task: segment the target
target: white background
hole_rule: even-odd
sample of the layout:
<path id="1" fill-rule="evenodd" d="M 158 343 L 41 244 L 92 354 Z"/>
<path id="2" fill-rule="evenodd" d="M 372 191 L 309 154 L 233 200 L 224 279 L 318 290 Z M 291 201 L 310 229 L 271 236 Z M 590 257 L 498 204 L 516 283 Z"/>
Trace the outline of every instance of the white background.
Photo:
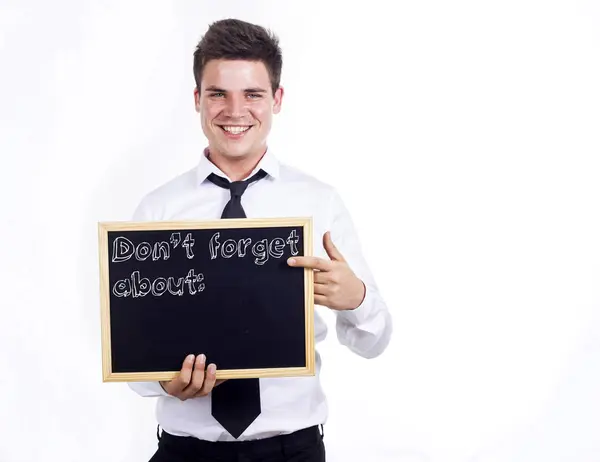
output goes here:
<path id="1" fill-rule="evenodd" d="M 134 394 L 125 384 L 102 384 L 96 222 L 128 219 L 144 193 L 194 165 L 205 143 L 193 104 L 192 52 L 210 21 L 231 16 L 269 26 L 280 36 L 284 54 L 284 104 L 273 130 L 271 144 L 281 159 L 338 187 L 357 224 L 366 255 L 395 319 L 393 343 L 382 357 L 368 361 L 354 356 L 330 335 L 321 350 L 324 358 L 323 382 L 332 408 L 325 435 L 330 462 L 559 462 L 600 462 L 600 4 L 595 0 L 548 0 L 368 2 L 166 1 L 5 1 L 0 2 L 0 130 L 2 221 L 1 227 L 0 462 L 146 461 L 156 449 L 154 401 Z"/>

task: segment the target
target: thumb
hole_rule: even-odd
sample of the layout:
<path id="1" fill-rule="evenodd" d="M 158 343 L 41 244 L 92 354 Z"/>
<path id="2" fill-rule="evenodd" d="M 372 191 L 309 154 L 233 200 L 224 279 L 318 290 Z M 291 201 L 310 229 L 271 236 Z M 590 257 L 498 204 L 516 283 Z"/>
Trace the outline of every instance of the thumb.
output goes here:
<path id="1" fill-rule="evenodd" d="M 331 260 L 345 262 L 345 260 L 343 256 L 334 244 L 331 238 L 331 234 L 328 230 L 324 235 L 323 242 L 324 247 L 327 253 Z"/>

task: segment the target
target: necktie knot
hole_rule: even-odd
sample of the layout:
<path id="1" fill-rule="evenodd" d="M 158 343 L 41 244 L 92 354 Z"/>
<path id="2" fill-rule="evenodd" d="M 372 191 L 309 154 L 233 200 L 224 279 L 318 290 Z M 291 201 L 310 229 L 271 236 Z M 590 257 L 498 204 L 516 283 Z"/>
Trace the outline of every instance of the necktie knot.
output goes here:
<path id="1" fill-rule="evenodd" d="M 241 198 L 247 188 L 250 184 L 263 178 L 268 174 L 262 169 L 246 180 L 230 182 L 227 178 L 211 173 L 207 179 L 218 186 L 225 189 L 229 189 L 231 197 L 229 202 L 226 205 L 221 216 L 223 218 L 245 218 L 246 216 L 241 203 Z"/>
<path id="2" fill-rule="evenodd" d="M 243 181 L 234 181 L 236 182 L 232 182 L 228 185 L 231 192 L 231 196 L 234 197 L 241 197 L 245 191 L 249 184 L 249 182 Z"/>
<path id="3" fill-rule="evenodd" d="M 255 174 L 251 177 L 245 180 L 241 181 L 237 181 L 231 182 L 225 178 L 220 176 L 213 173 L 210 174 L 207 179 L 216 185 L 222 188 L 230 190 L 232 197 L 234 196 L 241 197 L 247 188 L 250 183 L 254 182 L 263 178 L 267 175 L 265 171 L 261 169 Z"/>

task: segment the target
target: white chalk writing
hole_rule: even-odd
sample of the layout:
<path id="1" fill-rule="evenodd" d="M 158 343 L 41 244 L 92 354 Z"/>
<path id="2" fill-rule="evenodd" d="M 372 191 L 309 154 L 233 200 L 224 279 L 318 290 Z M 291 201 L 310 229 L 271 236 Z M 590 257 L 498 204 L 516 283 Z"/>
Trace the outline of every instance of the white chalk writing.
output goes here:
<path id="1" fill-rule="evenodd" d="M 133 271 L 129 278 L 118 280 L 113 286 L 112 293 L 117 297 L 130 297 L 134 298 L 143 297 L 151 293 L 153 296 L 160 296 L 169 291 L 170 295 L 182 296 L 186 291 L 191 295 L 204 291 L 205 286 L 203 273 L 195 274 L 194 269 L 190 269 L 188 273 L 185 277 L 179 277 L 176 283 L 174 277 L 158 277 L 151 281 L 149 278 L 141 277 L 140 271 Z"/>
<path id="2" fill-rule="evenodd" d="M 283 257 L 287 248 L 292 257 L 299 254 L 298 247 L 299 238 L 295 228 L 286 238 L 278 237 L 271 239 L 264 238 L 254 241 L 249 237 L 243 237 L 238 239 L 228 238 L 221 242 L 221 232 L 215 232 L 207 243 L 211 261 L 217 258 L 230 259 L 234 257 L 243 258 L 250 254 L 254 257 L 253 262 L 257 265 L 263 265 L 272 258 L 278 259 Z M 159 297 L 168 294 L 175 296 L 182 296 L 186 294 L 194 295 L 202 292 L 206 289 L 204 273 L 197 273 L 191 268 L 185 276 L 177 277 L 162 275 L 151 279 L 143 276 L 139 270 L 135 270 L 126 278 L 117 280 L 112 287 L 112 294 L 117 297 L 128 297 L 137 298 L 149 295 Z M 163 240 L 152 243 L 145 241 L 136 244 L 126 237 L 118 236 L 113 242 L 111 259 L 113 263 L 123 263 L 133 258 L 140 262 L 150 260 L 155 262 L 168 260 L 179 244 L 187 259 L 193 259 L 195 255 L 193 249 L 195 241 L 191 232 L 187 233 L 183 239 L 180 232 L 173 232 L 167 240 Z"/>
<path id="3" fill-rule="evenodd" d="M 268 261 L 269 257 L 276 258 L 281 258 L 284 254 L 283 250 L 286 246 L 286 241 L 290 247 L 290 253 L 294 256 L 298 254 L 297 244 L 299 240 L 296 230 L 292 230 L 287 240 L 277 237 L 269 241 L 267 238 L 256 241 L 253 245 L 251 238 L 243 238 L 238 240 L 228 239 L 221 243 L 220 240 L 220 232 L 214 233 L 209 242 L 209 250 L 212 261 L 220 256 L 223 258 L 230 258 L 236 255 L 241 258 L 245 256 L 248 248 L 252 243 L 251 252 L 257 258 L 253 261 L 257 265 L 263 265 Z"/>

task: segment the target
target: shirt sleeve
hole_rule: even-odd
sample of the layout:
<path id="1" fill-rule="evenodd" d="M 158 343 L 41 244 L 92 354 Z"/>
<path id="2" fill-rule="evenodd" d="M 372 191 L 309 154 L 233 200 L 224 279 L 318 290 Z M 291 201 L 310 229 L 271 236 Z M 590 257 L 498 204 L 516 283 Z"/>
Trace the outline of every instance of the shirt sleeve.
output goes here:
<path id="1" fill-rule="evenodd" d="M 342 254 L 352 270 L 363 282 L 366 288 L 365 296 L 360 306 L 354 309 L 342 311 L 336 310 L 336 331 L 338 340 L 352 351 L 364 358 L 373 358 L 379 356 L 387 347 L 390 341 L 393 328 L 391 313 L 382 297 L 369 267 L 364 257 L 359 239 L 352 219 L 346 207 L 338 193 L 334 190 L 331 206 L 331 214 L 332 218 L 330 226 L 331 237 L 334 244 Z"/>
<path id="2" fill-rule="evenodd" d="M 143 397 L 150 397 L 169 396 L 158 381 L 153 381 L 149 382 L 127 382 L 127 385 L 136 393 Z M 132 219 L 134 221 L 150 221 L 154 220 L 152 209 L 146 198 L 140 202 L 140 203 L 134 211 Z"/>

